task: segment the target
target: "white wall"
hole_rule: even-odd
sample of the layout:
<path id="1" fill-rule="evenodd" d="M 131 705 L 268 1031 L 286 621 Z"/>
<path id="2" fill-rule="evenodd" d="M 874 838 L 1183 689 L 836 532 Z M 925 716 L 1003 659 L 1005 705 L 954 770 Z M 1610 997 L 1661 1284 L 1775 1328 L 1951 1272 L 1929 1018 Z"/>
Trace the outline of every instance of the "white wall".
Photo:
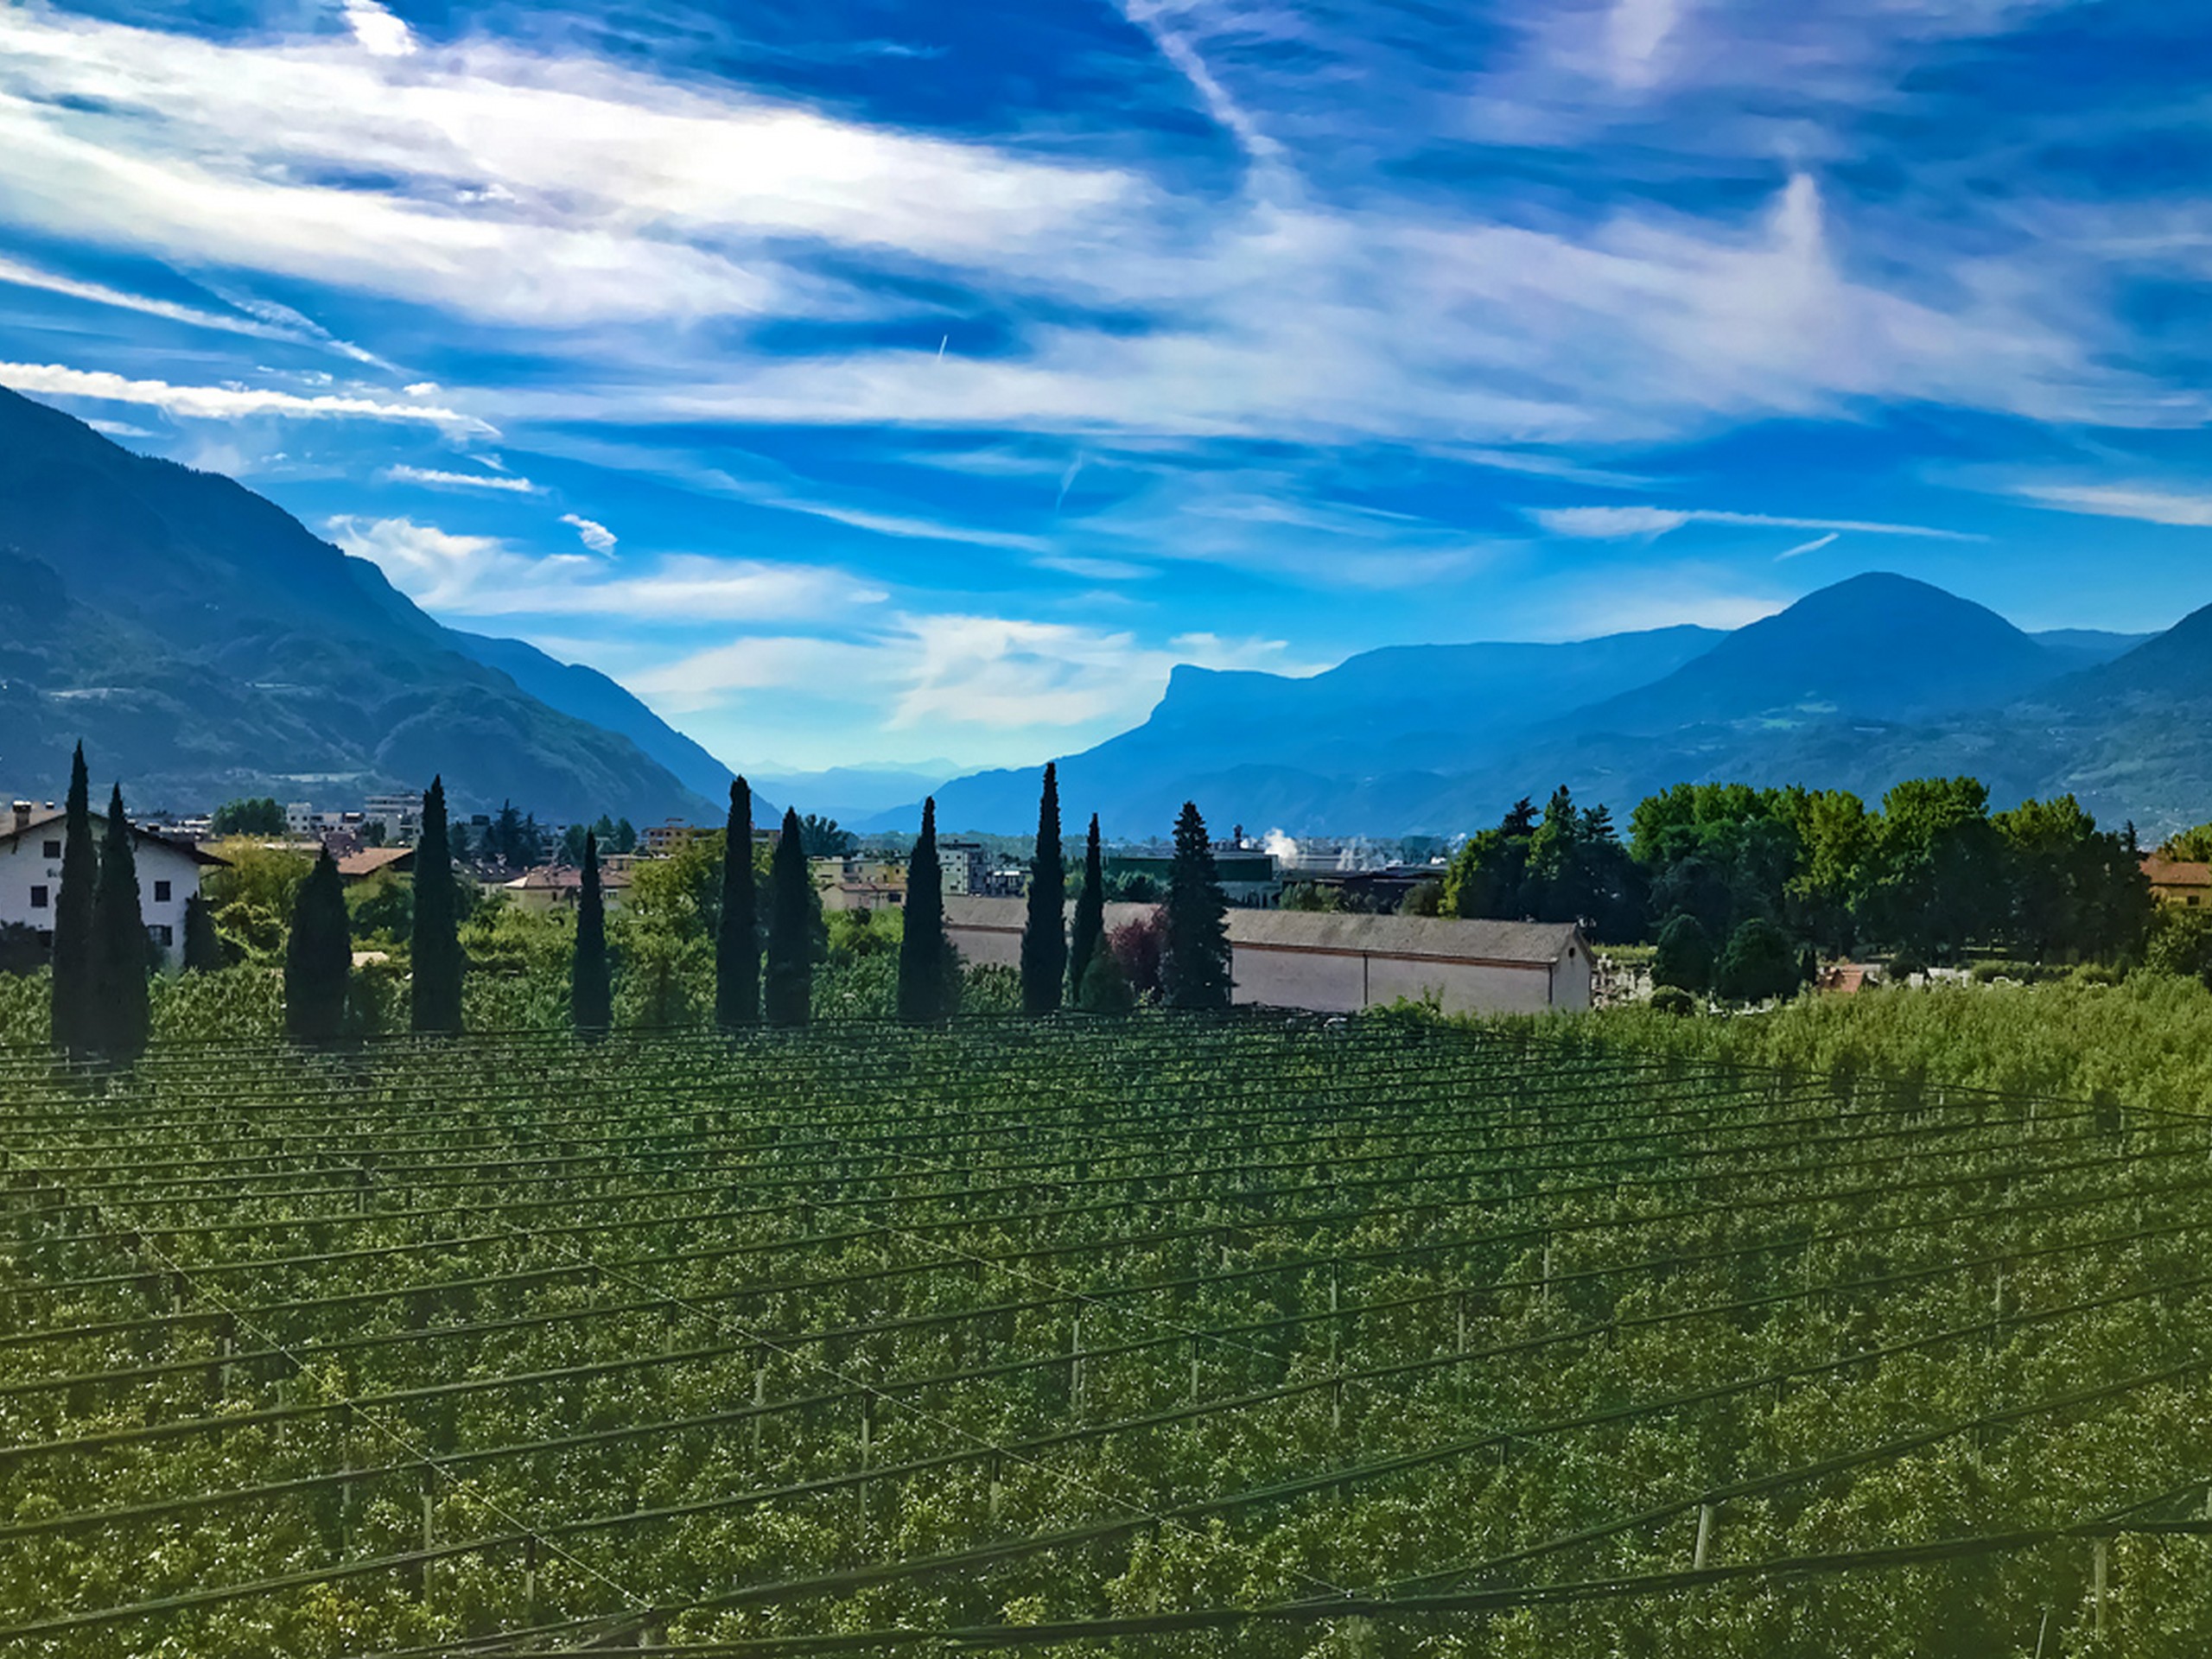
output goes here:
<path id="1" fill-rule="evenodd" d="M 1587 1007 L 1586 985 L 1581 1002 L 1553 1001 L 1554 968 L 1545 964 L 1486 963 L 1240 944 L 1232 951 L 1235 1001 L 1341 1013 L 1434 995 L 1446 1013 L 1541 1013 L 1554 1007 Z"/>
<path id="2" fill-rule="evenodd" d="M 60 893 L 63 821 L 59 818 L 0 844 L 0 922 L 18 923 L 50 934 Z M 181 850 L 142 837 L 134 847 L 143 919 L 149 930 L 167 929 L 164 959 L 170 967 L 181 963 L 185 904 L 198 887 L 204 865 Z M 45 888 L 46 906 L 33 907 L 33 889 Z M 156 896 L 162 883 L 167 885 L 168 899 Z"/>

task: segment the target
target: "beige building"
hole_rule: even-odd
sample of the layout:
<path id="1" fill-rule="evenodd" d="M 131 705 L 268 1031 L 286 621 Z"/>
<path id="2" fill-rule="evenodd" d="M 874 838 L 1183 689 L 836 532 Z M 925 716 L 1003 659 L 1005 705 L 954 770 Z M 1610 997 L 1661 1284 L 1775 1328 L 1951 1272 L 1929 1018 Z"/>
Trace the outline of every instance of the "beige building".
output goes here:
<path id="1" fill-rule="evenodd" d="M 1586 1011 L 1592 1005 L 1592 956 L 1587 944 L 1573 925 L 1230 908 L 1227 920 L 1236 1002 L 1338 1013 L 1432 997 L 1446 1013 L 1497 1014 Z M 944 907 L 948 935 L 963 957 L 971 963 L 1017 966 L 1027 906 L 1022 900 L 947 896 Z M 1109 931 L 1149 912 L 1148 905 L 1108 905 L 1105 919 Z"/>
<path id="2" fill-rule="evenodd" d="M 2157 902 L 2186 907 L 2212 906 L 2212 863 L 2171 860 L 2156 854 L 2146 854 L 2141 857 L 2141 867 Z"/>
<path id="3" fill-rule="evenodd" d="M 575 910 L 580 901 L 582 885 L 582 870 L 567 866 L 549 866 L 532 869 L 498 887 L 521 910 L 540 912 Z M 601 868 L 601 906 L 609 912 L 620 907 L 632 880 L 626 870 Z"/>

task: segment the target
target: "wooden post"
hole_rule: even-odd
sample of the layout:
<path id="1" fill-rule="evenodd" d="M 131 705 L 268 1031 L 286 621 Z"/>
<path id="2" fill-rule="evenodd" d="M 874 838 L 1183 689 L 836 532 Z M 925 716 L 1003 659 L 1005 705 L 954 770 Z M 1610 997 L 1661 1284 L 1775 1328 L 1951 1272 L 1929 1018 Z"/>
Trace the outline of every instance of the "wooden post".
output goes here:
<path id="1" fill-rule="evenodd" d="M 1189 1359 L 1189 1402 L 1195 1407 L 1200 1398 L 1200 1339 L 1195 1333 L 1191 1339 Z"/>
<path id="2" fill-rule="evenodd" d="M 2094 1541 L 2092 1571 L 2095 1633 L 2101 1637 L 2106 1627 L 2106 1607 L 2109 1568 L 2109 1539 L 2100 1537 Z"/>
<path id="3" fill-rule="evenodd" d="M 1001 1515 L 1003 1502 L 1003 1490 L 1001 1460 L 1000 1454 L 994 1452 L 990 1460 L 988 1515 L 995 1522 Z"/>
<path id="4" fill-rule="evenodd" d="M 1693 1571 L 1702 1570 L 1706 1566 L 1713 1533 L 1717 1519 L 1717 1505 L 1703 1502 L 1699 1508 L 1692 1566 Z"/>
<path id="5" fill-rule="evenodd" d="M 525 1624 L 536 1624 L 537 1612 L 538 1539 L 534 1533 L 525 1538 L 524 1593 Z"/>
<path id="6" fill-rule="evenodd" d="M 751 1426 L 752 1451 L 757 1459 L 761 1451 L 767 1376 L 767 1367 L 764 1351 L 757 1351 L 753 1402 L 754 1411 Z"/>
<path id="7" fill-rule="evenodd" d="M 1083 1404 L 1084 1377 L 1082 1323 L 1082 1310 L 1079 1304 L 1074 1312 L 1071 1321 L 1070 1380 L 1070 1396 L 1071 1408 L 1079 1413 Z"/>
<path id="8" fill-rule="evenodd" d="M 421 1496 L 423 1526 L 422 1548 L 426 1553 L 435 1547 L 435 1498 L 432 1481 L 426 1477 Z M 427 1560 L 423 1563 L 421 1599 L 425 1605 L 430 1601 L 433 1586 L 432 1564 Z"/>

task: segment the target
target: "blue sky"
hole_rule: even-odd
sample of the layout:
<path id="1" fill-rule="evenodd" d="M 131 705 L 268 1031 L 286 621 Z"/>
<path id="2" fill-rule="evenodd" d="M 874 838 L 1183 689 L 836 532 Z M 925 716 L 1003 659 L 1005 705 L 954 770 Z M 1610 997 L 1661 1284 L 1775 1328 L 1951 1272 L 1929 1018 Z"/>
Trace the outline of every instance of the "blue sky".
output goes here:
<path id="1" fill-rule="evenodd" d="M 2158 627 L 2210 601 L 2211 23 L 2175 0 L 1530 0 L 1451 6 L 1354 0 L 999 0 L 594 6 L 272 3 L 0 7 L 0 381 L 99 421 L 124 443 L 244 477 L 456 625 L 521 637 L 614 674 L 735 766 L 1027 761 L 1081 747 L 1142 718 L 1176 661 L 1306 672 L 1381 644 L 1583 635 L 1679 621 L 1738 624 L 1858 570 L 1894 569 L 1946 585 L 2032 626 Z"/>

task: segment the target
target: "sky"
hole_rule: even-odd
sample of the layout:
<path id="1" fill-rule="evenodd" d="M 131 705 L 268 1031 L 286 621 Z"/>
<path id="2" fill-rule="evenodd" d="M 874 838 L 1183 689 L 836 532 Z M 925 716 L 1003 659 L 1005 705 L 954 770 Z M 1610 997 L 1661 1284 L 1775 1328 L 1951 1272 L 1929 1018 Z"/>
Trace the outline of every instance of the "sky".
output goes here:
<path id="1" fill-rule="evenodd" d="M 1861 570 L 1901 570 L 1994 607 L 2024 626 L 2156 629 L 2211 600 L 2212 22 L 2175 0 L 1062 0 L 474 5 L 361 0 L 0 4 L 0 382 L 94 420 L 124 445 L 241 477 L 454 625 L 518 638 L 613 674 L 735 766 L 1027 764 L 1141 721 L 1177 662 L 1307 674 L 1382 644 L 1564 639 L 1687 621 L 1734 626 Z"/>

